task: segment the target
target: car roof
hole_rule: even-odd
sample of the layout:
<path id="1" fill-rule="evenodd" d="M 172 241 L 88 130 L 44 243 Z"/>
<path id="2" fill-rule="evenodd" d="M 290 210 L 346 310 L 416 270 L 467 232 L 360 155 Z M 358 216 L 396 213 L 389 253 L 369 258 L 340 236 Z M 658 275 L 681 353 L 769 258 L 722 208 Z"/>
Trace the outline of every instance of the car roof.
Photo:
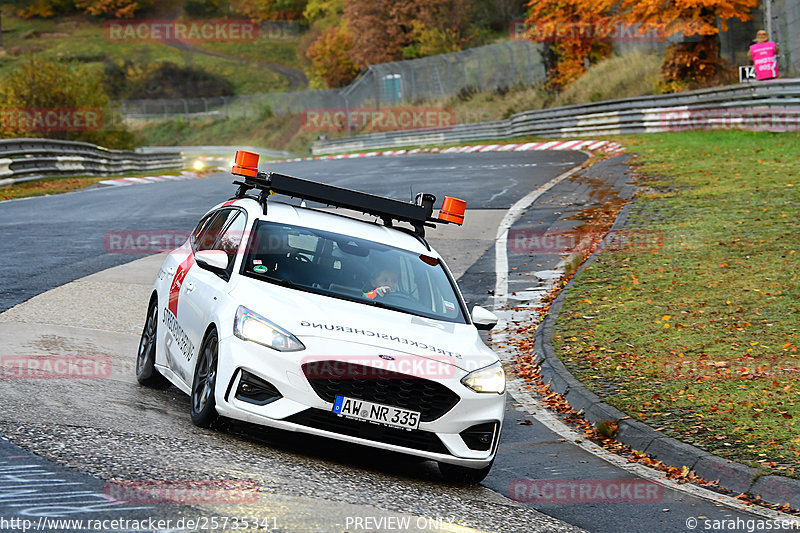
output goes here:
<path id="1" fill-rule="evenodd" d="M 269 199 L 265 215 L 261 206 L 255 199 L 245 198 L 217 206 L 233 205 L 245 208 L 251 216 L 255 216 L 261 220 L 277 222 L 324 231 L 328 231 L 359 238 L 434 257 L 441 257 L 435 250 L 427 248 L 420 239 L 411 234 L 397 228 L 389 227 L 377 222 L 352 218 L 360 215 L 348 209 L 333 209 L 325 211 L 319 209 L 293 205 L 277 200 Z"/>

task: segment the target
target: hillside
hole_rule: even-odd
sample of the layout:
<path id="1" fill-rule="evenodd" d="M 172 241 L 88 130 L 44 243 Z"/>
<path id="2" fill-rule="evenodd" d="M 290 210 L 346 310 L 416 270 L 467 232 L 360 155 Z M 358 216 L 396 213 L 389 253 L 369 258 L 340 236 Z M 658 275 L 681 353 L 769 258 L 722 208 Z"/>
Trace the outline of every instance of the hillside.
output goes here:
<path id="1" fill-rule="evenodd" d="M 286 90 L 291 86 L 290 79 L 275 70 L 288 69 L 301 75 L 308 62 L 298 51 L 299 33 L 288 31 L 267 32 L 252 42 L 200 42 L 186 46 L 176 43 L 152 42 L 122 42 L 109 38 L 103 20 L 91 20 L 82 15 L 45 19 L 23 19 L 15 15 L 11 6 L 5 6 L 2 19 L 3 29 L 3 46 L 0 50 L 0 78 L 6 76 L 31 55 L 79 63 L 96 72 L 103 72 L 114 67 L 123 67 L 131 72 L 141 72 L 155 65 L 166 62 L 183 67 L 191 67 L 208 73 L 212 78 L 226 80 L 233 85 L 232 94 L 247 94 Z M 151 13 L 153 20 L 163 20 L 163 11 L 158 10 Z M 194 96 L 208 96 L 195 93 Z"/>

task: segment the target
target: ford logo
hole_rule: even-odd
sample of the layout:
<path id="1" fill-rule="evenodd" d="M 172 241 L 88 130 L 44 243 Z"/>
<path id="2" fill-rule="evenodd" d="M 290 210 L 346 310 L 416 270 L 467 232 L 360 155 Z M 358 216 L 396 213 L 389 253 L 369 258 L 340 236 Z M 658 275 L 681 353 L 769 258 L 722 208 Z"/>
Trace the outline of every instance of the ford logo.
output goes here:
<path id="1" fill-rule="evenodd" d="M 379 357 L 385 360 L 395 360 L 395 358 L 391 356 L 387 355 L 380 354 Z"/>

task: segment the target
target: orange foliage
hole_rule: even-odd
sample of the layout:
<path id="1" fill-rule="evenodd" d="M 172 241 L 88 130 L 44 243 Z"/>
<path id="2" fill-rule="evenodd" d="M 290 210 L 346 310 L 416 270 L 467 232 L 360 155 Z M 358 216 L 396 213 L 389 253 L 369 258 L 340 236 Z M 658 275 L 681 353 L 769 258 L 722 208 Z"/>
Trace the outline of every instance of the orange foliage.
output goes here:
<path id="1" fill-rule="evenodd" d="M 355 78 L 359 70 L 349 55 L 353 48 L 353 40 L 352 35 L 346 28 L 332 27 L 323 33 L 309 48 L 306 52 L 306 56 L 312 61 L 314 72 L 331 88 L 343 87 Z"/>
<path id="2" fill-rule="evenodd" d="M 407 0 L 400 2 L 393 0 L 350 0 L 344 4 L 344 16 L 353 32 L 354 46 L 351 57 L 359 67 L 403 59 L 404 48 L 416 43 L 422 30 L 433 31 L 443 36 L 451 34 L 453 43 L 457 44 L 460 36 L 465 32 L 469 22 L 469 0 Z"/>
<path id="3" fill-rule="evenodd" d="M 233 0 L 232 5 L 235 11 L 244 15 L 255 21 L 267 20 L 276 21 L 281 21 L 298 20 L 303 18 L 303 12 L 307 3 L 306 0 Z"/>
<path id="4" fill-rule="evenodd" d="M 693 0 L 600 0 L 604 3 L 618 6 L 618 19 L 631 24 L 639 23 L 648 28 L 654 28 L 662 32 L 664 37 L 683 32 L 686 37 L 716 35 L 719 31 L 716 22 L 718 17 L 723 31 L 727 31 L 727 21 L 735 17 L 745 22 L 753 17 L 749 12 L 758 5 L 759 0 L 707 0 L 700 2 Z"/>
<path id="5" fill-rule="evenodd" d="M 673 92 L 686 89 L 710 85 L 719 72 L 719 45 L 716 37 L 707 35 L 698 41 L 679 43 L 668 46 L 667 53 L 661 68 L 662 81 L 661 92 Z"/>
<path id="6" fill-rule="evenodd" d="M 136 11 L 148 6 L 152 3 L 148 0 L 75 0 L 75 7 L 91 15 L 109 18 L 126 19 L 133 18 Z"/>
<path id="7" fill-rule="evenodd" d="M 51 18 L 56 16 L 69 14 L 81 11 L 93 16 L 122 19 L 133 18 L 136 12 L 151 5 L 153 0 L 36 0 L 18 11 L 18 15 L 24 18 Z"/>
<path id="8" fill-rule="evenodd" d="M 690 39 L 669 48 L 662 69 L 662 76 L 666 90 L 683 88 L 686 83 L 701 85 L 709 83 L 717 73 L 720 65 L 717 33 L 727 30 L 727 21 L 735 17 L 743 21 L 752 19 L 751 11 L 758 5 L 758 0 L 630 0 L 530 0 L 527 24 L 531 29 L 528 34 L 534 40 L 552 43 L 557 59 L 556 67 L 551 73 L 551 84 L 558 87 L 570 82 L 583 72 L 583 62 L 603 39 L 601 28 L 609 28 L 617 24 L 638 25 L 640 33 L 652 32 L 665 38 L 680 33 Z"/>
<path id="9" fill-rule="evenodd" d="M 682 33 L 686 39 L 682 42 L 669 47 L 662 66 L 662 83 L 661 90 L 666 92 L 710 85 L 720 70 L 721 64 L 719 49 L 718 32 L 727 30 L 727 21 L 735 17 L 744 22 L 752 18 L 751 12 L 758 4 L 758 0 L 707 0 L 699 3 L 695 0 L 622 0 L 618 2 L 620 20 L 630 23 L 641 23 L 644 28 L 655 29 L 664 37 Z"/>
<path id="10" fill-rule="evenodd" d="M 596 2 L 589 0 L 530 0 L 527 23 L 529 38 L 539 42 L 549 43 L 552 51 L 556 57 L 556 63 L 550 69 L 548 76 L 548 84 L 554 88 L 561 88 L 572 82 L 585 71 L 585 59 L 596 60 L 610 54 L 611 49 L 608 39 L 604 35 L 603 29 L 609 27 L 612 22 L 610 7 L 603 1 Z"/>

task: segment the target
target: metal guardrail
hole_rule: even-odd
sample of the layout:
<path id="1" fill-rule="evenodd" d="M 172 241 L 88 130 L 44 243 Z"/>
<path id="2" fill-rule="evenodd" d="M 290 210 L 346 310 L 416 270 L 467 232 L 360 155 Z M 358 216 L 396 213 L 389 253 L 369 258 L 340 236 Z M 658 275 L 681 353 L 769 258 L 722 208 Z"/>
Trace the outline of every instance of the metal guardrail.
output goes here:
<path id="1" fill-rule="evenodd" d="M 523 112 L 502 121 L 457 125 L 449 129 L 433 130 L 410 130 L 379 133 L 316 141 L 311 150 L 316 155 L 414 145 L 425 145 L 483 140 L 498 140 L 521 136 L 537 136 L 554 138 L 678 131 L 693 129 L 742 129 L 776 131 L 800 131 L 800 78 L 721 87 L 656 96 L 641 97 Z"/>
<path id="2" fill-rule="evenodd" d="M 19 138 L 21 139 L 0 139 L 0 187 L 46 177 L 94 176 L 108 176 L 131 172 L 144 172 L 162 169 L 181 168 L 183 164 L 181 152 L 172 152 L 146 153 L 107 149 L 89 143 L 44 139 Z"/>

